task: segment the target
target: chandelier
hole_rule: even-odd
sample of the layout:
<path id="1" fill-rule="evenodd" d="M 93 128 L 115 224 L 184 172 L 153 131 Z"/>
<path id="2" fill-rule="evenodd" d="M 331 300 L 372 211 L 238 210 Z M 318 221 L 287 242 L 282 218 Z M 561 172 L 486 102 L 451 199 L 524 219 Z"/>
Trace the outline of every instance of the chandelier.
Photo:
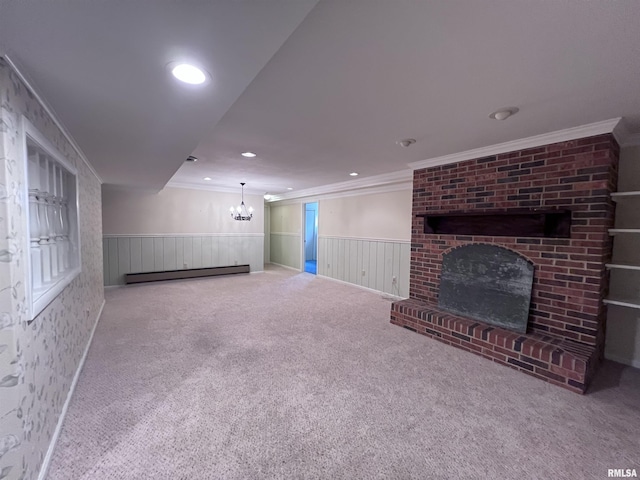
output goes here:
<path id="1" fill-rule="evenodd" d="M 244 201 L 244 188 L 245 182 L 241 182 L 242 190 L 242 199 L 241 203 L 237 208 L 231 207 L 230 208 L 231 217 L 235 220 L 242 221 L 250 221 L 253 215 L 253 207 L 246 208 Z"/>

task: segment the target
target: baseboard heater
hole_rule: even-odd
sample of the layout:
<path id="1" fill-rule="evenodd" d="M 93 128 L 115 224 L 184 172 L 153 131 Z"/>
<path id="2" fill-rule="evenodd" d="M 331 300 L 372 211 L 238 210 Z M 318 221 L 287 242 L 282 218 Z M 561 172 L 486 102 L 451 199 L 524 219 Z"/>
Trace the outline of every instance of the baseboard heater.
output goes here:
<path id="1" fill-rule="evenodd" d="M 169 271 L 165 271 L 138 273 L 133 273 L 125 274 L 125 283 L 128 284 L 168 280 L 184 279 L 223 275 L 245 273 L 250 273 L 250 265 L 242 265 L 215 267 L 187 269 Z"/>

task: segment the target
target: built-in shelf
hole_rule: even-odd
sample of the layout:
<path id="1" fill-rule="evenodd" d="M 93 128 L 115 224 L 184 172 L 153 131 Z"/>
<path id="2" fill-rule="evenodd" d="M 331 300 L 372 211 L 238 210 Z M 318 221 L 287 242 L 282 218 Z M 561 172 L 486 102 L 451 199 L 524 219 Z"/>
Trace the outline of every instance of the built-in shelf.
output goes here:
<path id="1" fill-rule="evenodd" d="M 615 298 L 615 292 L 613 298 L 604 299 L 603 302 L 608 305 L 615 305 L 629 308 L 640 309 L 640 299 L 631 299 Z M 624 263 L 611 263 L 605 265 L 607 269 L 616 269 L 636 271 L 640 271 L 640 265 Z M 640 197 L 640 191 L 627 191 L 625 192 L 620 192 L 612 193 L 611 196 L 614 201 L 618 201 L 619 199 Z M 624 234 L 640 234 L 640 228 L 614 228 L 609 230 L 609 235 Z"/>
<path id="2" fill-rule="evenodd" d="M 640 265 L 626 264 L 605 264 L 606 268 L 611 269 L 621 269 L 632 270 L 636 270 L 640 271 Z"/>
<path id="3" fill-rule="evenodd" d="M 609 229 L 609 233 L 610 235 L 623 234 L 640 234 L 640 229 L 632 229 L 616 228 L 612 228 L 614 229 Z"/>
<path id="4" fill-rule="evenodd" d="M 610 298 L 608 299 L 604 299 L 603 302 L 608 305 L 614 305 L 626 307 L 631 308 L 640 309 L 640 300 L 634 300 L 620 299 Z"/>
<path id="5" fill-rule="evenodd" d="M 640 197 L 640 191 L 629 191 L 625 192 L 616 192 L 611 194 L 612 200 L 616 201 L 621 198 Z"/>

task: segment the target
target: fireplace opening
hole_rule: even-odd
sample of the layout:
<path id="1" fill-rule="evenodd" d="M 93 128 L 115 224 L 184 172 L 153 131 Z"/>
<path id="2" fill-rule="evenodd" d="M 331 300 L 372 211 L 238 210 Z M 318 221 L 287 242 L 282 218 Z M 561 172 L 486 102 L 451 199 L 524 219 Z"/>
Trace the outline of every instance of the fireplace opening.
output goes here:
<path id="1" fill-rule="evenodd" d="M 534 274 L 534 265 L 521 255 L 508 249 L 494 245 L 482 244 L 471 244 L 458 247 L 443 255 L 441 279 L 437 306 L 442 310 L 521 333 L 526 333 Z"/>

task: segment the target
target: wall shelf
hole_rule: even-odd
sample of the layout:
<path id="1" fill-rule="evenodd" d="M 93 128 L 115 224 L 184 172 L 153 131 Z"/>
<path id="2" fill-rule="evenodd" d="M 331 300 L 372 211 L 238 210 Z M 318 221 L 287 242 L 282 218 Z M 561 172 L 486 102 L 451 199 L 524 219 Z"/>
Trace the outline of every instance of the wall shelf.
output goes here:
<path id="1" fill-rule="evenodd" d="M 640 271 L 640 265 L 626 264 L 605 264 L 606 269 L 620 269 L 633 270 Z"/>
<path id="2" fill-rule="evenodd" d="M 622 198 L 627 198 L 640 197 L 640 191 L 628 191 L 626 192 L 616 192 L 611 194 L 612 199 L 615 201 Z"/>
<path id="3" fill-rule="evenodd" d="M 609 229 L 609 233 L 610 235 L 623 234 L 640 234 L 640 229 L 630 229 L 612 228 L 614 229 Z"/>
<path id="4" fill-rule="evenodd" d="M 617 299 L 613 298 L 605 299 L 602 302 L 608 305 L 615 305 L 620 306 L 637 309 L 640 309 L 640 300 Z"/>
<path id="5" fill-rule="evenodd" d="M 614 305 L 636 309 L 640 309 L 640 299 L 633 299 L 617 298 L 614 292 L 612 298 L 604 299 L 603 302 L 608 305 Z M 604 265 L 608 269 L 634 271 L 640 271 L 640 265 L 622 262 L 624 263 L 611 263 Z M 611 194 L 612 199 L 615 201 L 626 198 L 640 198 L 640 191 L 627 191 L 623 192 L 616 192 Z M 614 228 L 609 230 L 609 234 L 613 236 L 619 234 L 640 234 L 640 228 Z"/>
<path id="6" fill-rule="evenodd" d="M 640 194 L 639 171 L 636 165 L 639 156 L 621 154 L 619 160 L 619 179 L 621 183 L 627 181 L 626 186 L 622 186 L 621 191 L 610 193 L 610 198 L 615 208 L 615 227 L 609 230 L 613 242 L 610 263 L 605 264 L 610 277 L 608 298 L 603 300 L 603 305 L 608 306 L 608 323 L 605 344 L 605 358 L 615 360 L 629 365 L 640 366 L 640 338 L 634 338 L 635 330 L 640 323 L 637 323 L 640 315 L 640 292 L 636 286 L 640 277 L 640 258 L 637 253 L 640 236 Z"/>

